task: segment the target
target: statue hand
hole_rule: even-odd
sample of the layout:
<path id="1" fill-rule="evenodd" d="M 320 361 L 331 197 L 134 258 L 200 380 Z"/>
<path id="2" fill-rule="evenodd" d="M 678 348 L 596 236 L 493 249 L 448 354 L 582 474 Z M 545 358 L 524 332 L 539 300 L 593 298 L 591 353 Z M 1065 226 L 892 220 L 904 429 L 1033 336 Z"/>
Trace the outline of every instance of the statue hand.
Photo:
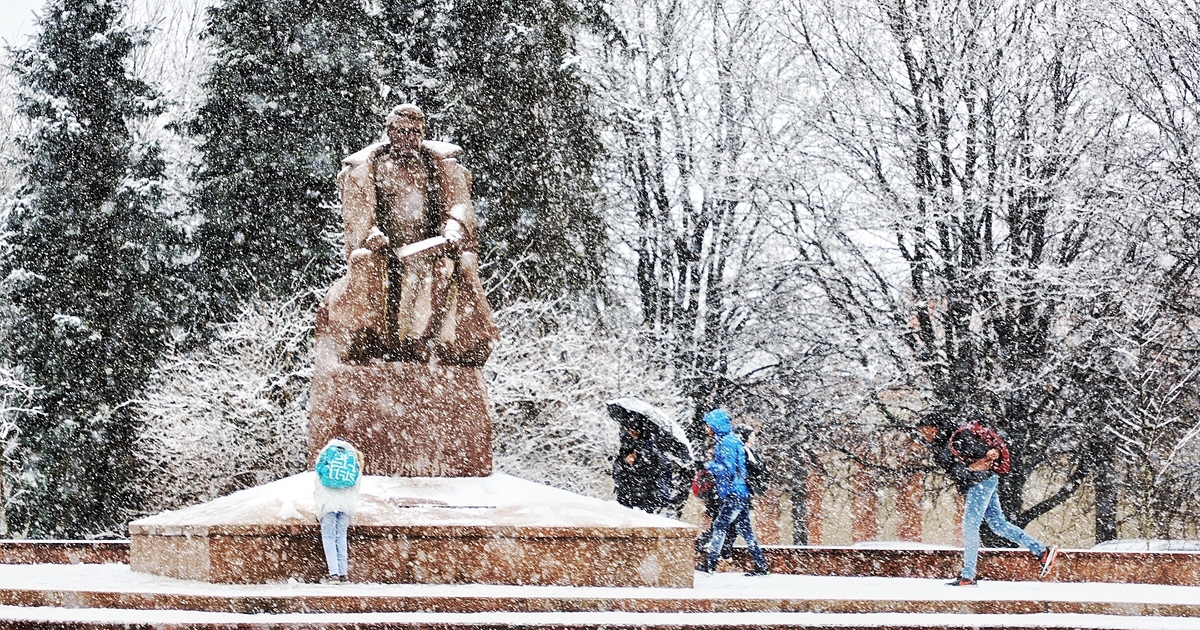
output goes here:
<path id="1" fill-rule="evenodd" d="M 389 240 L 387 236 L 380 231 L 378 227 L 374 227 L 368 235 L 363 244 L 367 249 L 377 252 L 387 248 L 389 244 Z"/>
<path id="2" fill-rule="evenodd" d="M 446 224 L 442 234 L 447 240 L 449 243 L 454 244 L 459 242 L 463 237 L 463 233 L 461 225 L 457 220 L 451 219 L 446 222 Z"/>

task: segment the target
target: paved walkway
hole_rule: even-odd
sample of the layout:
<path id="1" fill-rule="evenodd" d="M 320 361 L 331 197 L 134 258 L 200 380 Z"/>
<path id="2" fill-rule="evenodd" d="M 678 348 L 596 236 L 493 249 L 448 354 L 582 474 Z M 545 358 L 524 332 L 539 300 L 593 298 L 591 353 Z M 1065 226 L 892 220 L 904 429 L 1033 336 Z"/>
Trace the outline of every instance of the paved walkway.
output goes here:
<path id="1" fill-rule="evenodd" d="M 729 628 L 745 626 L 827 628 L 1200 628 L 1200 587 L 1126 584 L 1023 582 L 982 582 L 975 588 L 950 587 L 935 579 L 777 575 L 753 578 L 731 573 L 697 574 L 694 589 L 457 585 L 310 584 L 222 585 L 172 579 L 131 572 L 125 564 L 101 565 L 0 565 L 0 628 L 274 628 L 294 630 L 332 625 L 344 628 L 454 628 L 458 630 L 511 627 L 609 628 Z"/>

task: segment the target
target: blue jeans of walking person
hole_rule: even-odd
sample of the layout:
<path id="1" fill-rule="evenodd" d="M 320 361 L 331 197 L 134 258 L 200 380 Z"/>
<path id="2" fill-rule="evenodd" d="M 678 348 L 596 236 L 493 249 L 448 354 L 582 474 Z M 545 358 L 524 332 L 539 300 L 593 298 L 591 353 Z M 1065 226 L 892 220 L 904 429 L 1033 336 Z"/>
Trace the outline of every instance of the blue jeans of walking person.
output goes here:
<path id="1" fill-rule="evenodd" d="M 713 523 L 712 534 L 709 544 L 705 567 L 711 570 L 716 565 L 730 525 L 734 526 L 734 531 L 746 541 L 756 569 L 765 571 L 767 567 L 765 557 L 753 533 L 749 517 L 750 509 L 750 498 L 730 493 L 722 502 L 721 507 Z"/>
<path id="2" fill-rule="evenodd" d="M 348 576 L 348 553 L 347 536 L 350 517 L 346 512 L 328 512 L 320 518 L 322 541 L 330 576 Z"/>
<path id="3" fill-rule="evenodd" d="M 968 489 L 966 494 L 963 521 L 964 557 L 964 567 L 960 577 L 972 580 L 976 577 L 977 564 L 980 545 L 980 524 L 985 521 L 996 534 L 1031 551 L 1035 557 L 1040 557 L 1047 547 L 1032 537 L 1019 527 L 1009 522 L 1003 514 L 998 495 L 998 485 L 999 479 L 995 474 Z"/>

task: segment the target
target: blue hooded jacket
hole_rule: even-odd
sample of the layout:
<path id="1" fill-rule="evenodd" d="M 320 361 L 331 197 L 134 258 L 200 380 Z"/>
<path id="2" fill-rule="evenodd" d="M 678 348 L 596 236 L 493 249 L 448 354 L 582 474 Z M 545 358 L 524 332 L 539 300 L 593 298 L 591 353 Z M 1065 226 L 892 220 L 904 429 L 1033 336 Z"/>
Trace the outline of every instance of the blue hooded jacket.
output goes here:
<path id="1" fill-rule="evenodd" d="M 717 494 L 723 500 L 730 494 L 748 498 L 750 494 L 746 481 L 747 472 L 745 447 L 739 437 L 732 432 L 731 418 L 727 411 L 719 408 L 711 411 L 704 416 L 703 420 L 713 431 L 717 439 L 712 462 L 706 463 L 706 469 L 715 477 Z"/>

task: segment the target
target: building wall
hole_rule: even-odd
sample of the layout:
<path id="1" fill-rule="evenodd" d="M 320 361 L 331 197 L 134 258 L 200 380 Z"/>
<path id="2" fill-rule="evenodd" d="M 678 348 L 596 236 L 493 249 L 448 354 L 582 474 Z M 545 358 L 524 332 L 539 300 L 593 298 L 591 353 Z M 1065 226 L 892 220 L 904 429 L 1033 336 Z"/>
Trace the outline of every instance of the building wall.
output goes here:
<path id="1" fill-rule="evenodd" d="M 798 498 L 807 502 L 809 544 L 820 546 L 844 546 L 870 542 L 903 542 L 958 546 L 962 545 L 961 520 L 963 501 L 950 482 L 940 474 L 917 474 L 906 477 L 887 478 L 876 470 L 860 466 L 842 455 L 831 454 L 822 459 L 822 470 L 811 470 L 806 483 L 808 491 L 804 498 L 775 487 L 767 496 L 755 497 L 752 515 L 756 535 L 763 544 L 793 544 L 792 502 Z M 1086 483 L 1065 503 L 1036 519 L 1025 528 L 1033 537 L 1069 548 L 1090 548 L 1094 543 L 1093 488 Z M 1047 465 L 1035 473 L 1026 489 L 1025 503 L 1028 508 L 1057 490 L 1065 479 L 1066 471 Z M 692 496 L 685 507 L 683 520 L 702 528 L 708 527 L 701 502 Z M 1138 538 L 1136 520 L 1125 518 L 1120 530 L 1121 537 Z"/>

